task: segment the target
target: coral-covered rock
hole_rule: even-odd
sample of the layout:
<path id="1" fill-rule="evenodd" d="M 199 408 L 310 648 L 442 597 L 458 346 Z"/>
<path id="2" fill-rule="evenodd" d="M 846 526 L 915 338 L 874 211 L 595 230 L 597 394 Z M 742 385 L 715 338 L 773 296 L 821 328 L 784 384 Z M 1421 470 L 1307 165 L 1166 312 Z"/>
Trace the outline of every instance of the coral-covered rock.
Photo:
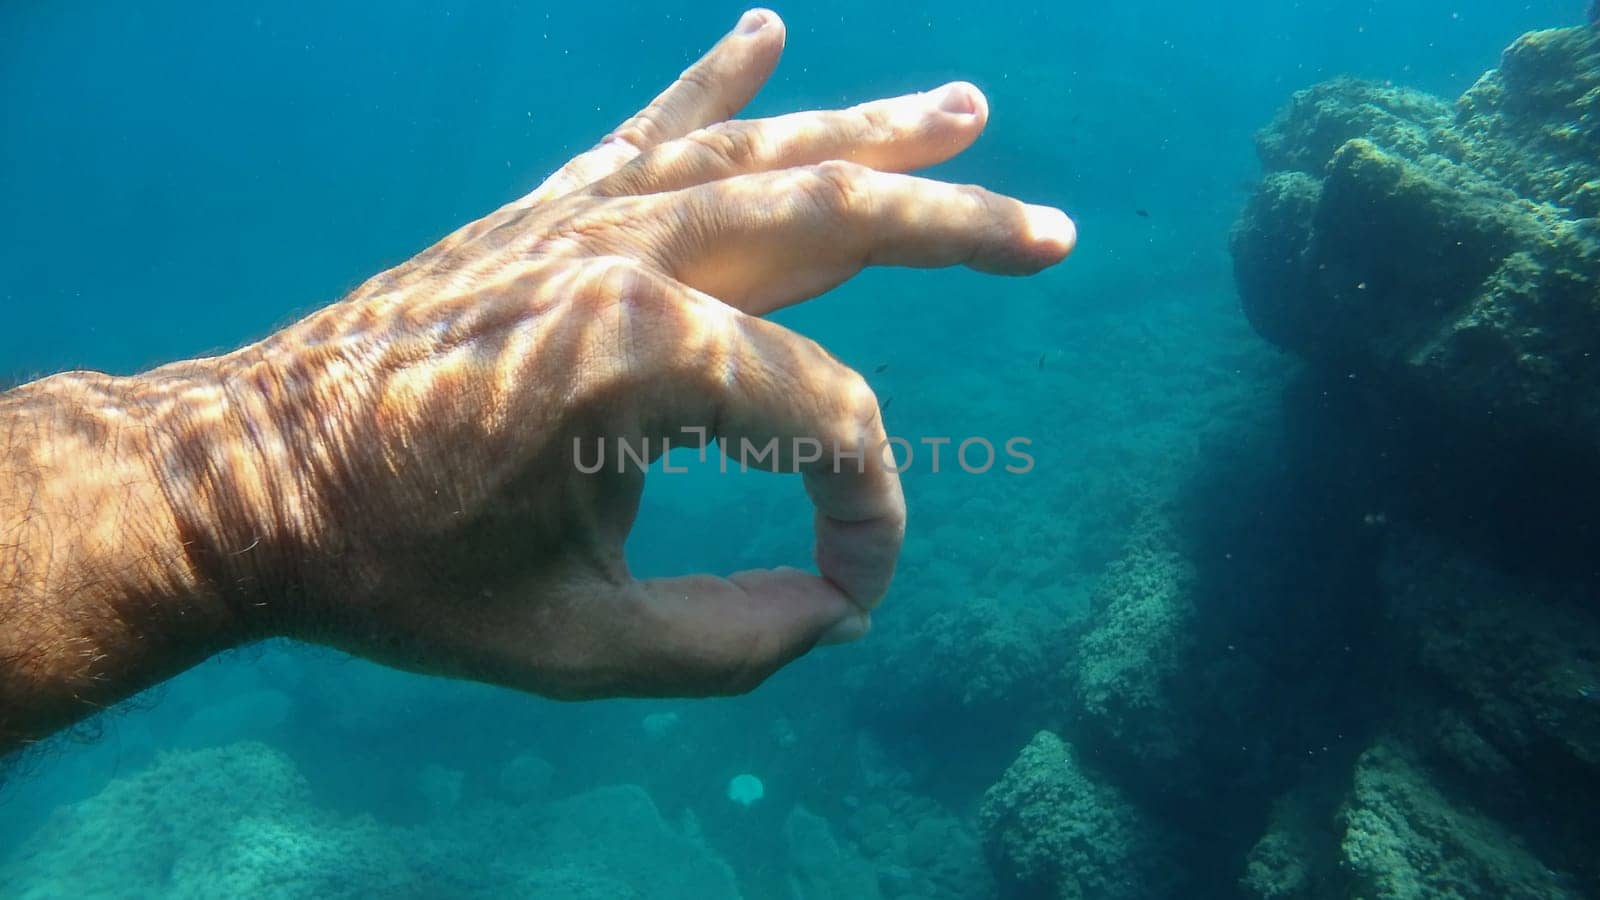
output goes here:
<path id="1" fill-rule="evenodd" d="M 936 898 L 972 898 L 976 900 L 992 897 L 995 892 L 993 877 L 984 864 L 982 850 L 971 829 L 952 817 L 935 815 L 917 819 L 910 827 L 902 844 L 904 864 L 901 868 L 901 883 L 910 888 L 891 895 L 897 897 L 913 896 L 932 900 Z"/>
<path id="2" fill-rule="evenodd" d="M 958 818 L 931 798 L 889 785 L 882 785 L 872 791 L 873 802 L 858 804 L 846 822 L 847 834 L 877 872 L 881 894 L 888 900 L 991 900 L 997 891 L 972 823 Z"/>
<path id="3" fill-rule="evenodd" d="M 734 900 L 739 894 L 733 870 L 704 844 L 699 835 L 668 824 L 649 795 L 635 784 L 599 788 L 525 813 L 485 810 L 478 818 L 467 820 L 458 832 L 465 852 L 477 861 L 473 868 L 486 867 L 492 859 L 507 873 L 563 868 L 624 883 L 641 897 L 683 900 Z"/>
<path id="4" fill-rule="evenodd" d="M 1600 36 L 1590 29 L 1572 28 L 1532 32 L 1521 37 L 1505 51 L 1499 67 L 1485 74 L 1460 98 L 1456 132 L 1461 136 L 1460 155 L 1473 167 L 1522 196 L 1571 210 L 1577 217 L 1600 217 Z"/>
<path id="5" fill-rule="evenodd" d="M 1389 593 L 1389 629 L 1409 646 L 1415 670 L 1405 702 L 1405 741 L 1436 768 L 1450 776 L 1451 796 L 1487 811 L 1520 836 L 1549 865 L 1600 888 L 1600 841 L 1593 830 L 1593 811 L 1600 800 L 1600 610 L 1594 609 L 1592 581 L 1533 570 L 1513 574 L 1426 536 L 1397 530 L 1381 570 Z"/>
<path id="6" fill-rule="evenodd" d="M 999 709 L 1015 716 L 1030 712 L 1056 695 L 1058 668 L 1054 658 L 1066 627 L 1059 612 L 1016 598 L 1005 600 L 978 598 L 933 613 L 917 624 L 916 629 L 897 641 L 884 657 L 880 691 L 887 707 L 939 718 L 945 726 L 953 718 L 985 716 Z"/>
<path id="7" fill-rule="evenodd" d="M 1240 886 L 1248 895 L 1268 900 L 1287 900 L 1315 897 L 1326 892 L 1329 873 L 1334 865 L 1339 839 L 1332 813 L 1339 800 L 1322 785 L 1313 782 L 1290 791 L 1274 803 L 1266 832 L 1249 852 Z"/>
<path id="8" fill-rule="evenodd" d="M 1527 847 L 1513 828 L 1469 803 L 1445 785 L 1438 774 L 1420 762 L 1404 742 L 1391 737 L 1378 740 L 1356 760 L 1342 800 L 1328 798 L 1326 785 L 1317 784 L 1293 791 L 1277 804 L 1265 835 L 1251 852 L 1241 886 L 1248 895 L 1265 899 L 1336 900 L 1353 897 L 1383 900 L 1442 897 L 1564 900 L 1583 896 L 1577 877 L 1553 868 Z"/>
<path id="9" fill-rule="evenodd" d="M 1600 621 L 1583 583 L 1533 572 L 1512 574 L 1400 524 L 1391 524 L 1380 572 L 1385 594 L 1385 631 L 1399 655 L 1394 712 L 1387 734 L 1346 769 L 1344 799 L 1330 800 L 1325 772 L 1278 801 L 1267 829 L 1248 859 L 1241 884 L 1256 897 L 1558 897 L 1590 895 L 1600 883 L 1592 818 L 1600 784 Z"/>
<path id="10" fill-rule="evenodd" d="M 471 805 L 419 828 L 380 823 L 369 816 L 344 816 L 317 805 L 304 778 L 288 757 L 262 744 L 243 743 L 221 748 L 166 754 L 149 768 L 111 782 L 100 794 L 62 809 L 0 866 L 0 883 L 7 898 L 171 898 L 254 897 L 270 898 L 425 897 L 679 898 L 683 900 L 734 900 L 739 894 L 732 870 L 695 835 L 667 824 L 648 795 L 637 786 L 610 786 L 542 806 Z"/>
<path id="11" fill-rule="evenodd" d="M 1377 471 L 1367 521 L 1374 539 L 1371 628 L 1352 633 L 1343 650 L 1383 660 L 1388 675 L 1369 700 L 1370 718 L 1336 735 L 1357 735 L 1365 751 L 1353 758 L 1335 741 L 1326 759 L 1308 757 L 1302 786 L 1283 795 L 1241 870 L 1240 887 L 1260 898 L 1567 897 L 1600 895 L 1600 846 L 1591 823 L 1600 788 L 1600 616 L 1596 608 L 1594 468 L 1600 455 L 1600 58 L 1600 35 L 1587 28 L 1526 34 L 1453 106 L 1401 88 L 1340 79 L 1300 92 L 1257 141 L 1267 171 L 1232 233 L 1235 270 L 1244 308 L 1258 332 L 1309 360 L 1308 378 L 1326 387 L 1301 407 L 1323 409 L 1336 424 L 1308 456 L 1357 484 Z M 1350 401 L 1327 406 L 1343 390 Z"/>
<path id="12" fill-rule="evenodd" d="M 796 805 L 784 821 L 783 833 L 789 859 L 790 874 L 787 881 L 790 896 L 795 900 L 825 900 L 842 897 L 876 900 L 881 896 L 873 869 L 854 851 L 838 842 L 828 821 Z"/>
<path id="13" fill-rule="evenodd" d="M 1411 90 L 1340 77 L 1295 94 L 1270 126 L 1257 135 L 1257 153 L 1268 172 L 1290 171 L 1320 176 L 1328 160 L 1345 142 L 1364 135 L 1417 159 L 1432 150 L 1451 121 L 1453 112 L 1448 103 L 1430 95 Z"/>
<path id="14" fill-rule="evenodd" d="M 1588 28 L 1530 33 L 1507 50 L 1498 70 L 1488 73 L 1459 101 L 1453 118 L 1441 101 L 1412 91 L 1342 79 L 1301 92 L 1257 140 L 1267 174 L 1235 227 L 1232 241 L 1236 276 L 1245 311 L 1263 336 L 1320 364 L 1368 379 L 1487 432 L 1530 431 L 1588 453 L 1600 452 L 1600 367 L 1593 365 L 1594 335 L 1600 334 L 1600 155 L 1600 36 Z"/>
<path id="15" fill-rule="evenodd" d="M 1493 897 L 1508 900 L 1556 900 L 1579 897 L 1565 878 L 1530 853 L 1513 834 L 1498 823 L 1454 799 L 1437 785 L 1430 774 L 1398 749 L 1380 742 L 1366 752 L 1357 765 L 1350 798 L 1338 817 L 1343 829 L 1340 867 L 1349 884 L 1332 896 L 1360 896 L 1383 900 L 1428 897 Z"/>
<path id="16" fill-rule="evenodd" d="M 1022 751 L 1000 780 L 986 792 L 980 812 L 982 839 L 993 869 L 1012 896 L 1110 900 L 1164 896 L 1158 886 L 1170 873 L 1163 860 L 1162 846 L 1139 812 L 1114 788 L 1083 767 L 1071 747 L 1052 732 L 1040 731 Z"/>
<path id="17" fill-rule="evenodd" d="M 1196 577 L 1193 564 L 1179 551 L 1170 525 L 1157 515 L 1148 516 L 1119 559 L 1109 569 L 1095 592 L 1092 626 L 1079 642 L 1070 665 L 1071 696 L 1075 699 L 1081 719 L 1103 741 L 1115 746 L 1116 750 L 1146 762 L 1165 763 L 1178 759 L 1192 743 L 1189 715 L 1175 686 L 1192 654 L 1196 609 L 1193 595 Z"/>
<path id="18" fill-rule="evenodd" d="M 1067 684 L 1062 663 L 1073 625 L 1081 623 L 1081 613 L 1069 619 L 1060 609 L 1025 591 L 1005 598 L 976 598 L 941 608 L 902 631 L 884 629 L 882 645 L 858 671 L 858 714 L 863 725 L 887 746 L 887 758 L 895 761 L 890 777 L 914 777 L 905 767 L 906 759 L 944 768 L 940 772 L 920 771 L 915 776 L 935 779 L 949 789 L 980 791 L 988 784 L 984 779 L 1007 765 L 1015 748 L 1058 712 Z"/>
<path id="19" fill-rule="evenodd" d="M 1528 574 L 1515 577 L 1421 535 L 1397 534 L 1384 561 L 1384 579 L 1391 592 L 1390 617 L 1399 632 L 1414 643 L 1418 666 L 1441 691 L 1431 704 L 1436 714 L 1453 713 L 1455 720 L 1440 719 L 1434 738 L 1438 748 L 1479 781 L 1501 771 L 1527 789 L 1561 790 L 1561 784 L 1548 782 L 1544 774 L 1582 775 L 1591 783 L 1600 784 L 1600 617 L 1584 584 Z M 1510 783 L 1496 785 L 1497 792 L 1512 789 Z"/>
<path id="20" fill-rule="evenodd" d="M 134 775 L 114 780 L 99 795 L 59 810 L 0 871 L 8 895 L 23 898 L 72 897 L 361 897 L 375 894 L 398 895 L 427 880 L 418 860 L 369 819 L 343 819 L 324 815 L 311 805 L 308 785 L 288 757 L 262 744 L 243 743 L 221 748 L 164 754 L 154 765 Z"/>

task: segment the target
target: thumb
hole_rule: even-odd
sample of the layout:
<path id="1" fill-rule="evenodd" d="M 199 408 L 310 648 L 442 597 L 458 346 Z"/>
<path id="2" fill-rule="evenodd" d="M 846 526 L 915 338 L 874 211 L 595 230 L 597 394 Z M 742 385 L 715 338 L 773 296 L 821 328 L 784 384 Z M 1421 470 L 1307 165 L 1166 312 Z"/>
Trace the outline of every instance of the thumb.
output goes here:
<path id="1" fill-rule="evenodd" d="M 829 580 L 794 568 L 743 571 L 727 578 L 699 575 L 642 581 L 653 627 L 639 634 L 646 642 L 625 652 L 626 692 L 641 695 L 721 695 L 747 692 L 819 643 L 852 639 L 866 632 L 870 618 Z"/>

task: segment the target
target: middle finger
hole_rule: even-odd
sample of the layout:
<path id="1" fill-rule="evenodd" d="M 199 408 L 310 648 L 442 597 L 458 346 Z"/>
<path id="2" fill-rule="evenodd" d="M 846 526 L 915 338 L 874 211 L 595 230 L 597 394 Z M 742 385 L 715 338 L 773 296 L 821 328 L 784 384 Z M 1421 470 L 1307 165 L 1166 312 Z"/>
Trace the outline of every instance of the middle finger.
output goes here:
<path id="1" fill-rule="evenodd" d="M 843 110 L 810 111 L 757 120 L 727 122 L 701 129 L 652 149 L 591 188 L 598 196 L 621 196 L 665 192 L 729 177 L 843 159 L 885 171 L 910 171 L 943 162 L 970 147 L 986 125 L 989 107 L 982 93 L 972 84 L 956 82 L 928 92 L 874 101 Z"/>
<path id="2" fill-rule="evenodd" d="M 1076 230 L 1071 220 L 1058 209 L 1026 203 L 979 188 L 884 172 L 845 162 L 830 163 L 727 179 L 696 187 L 619 203 L 640 208 L 611 209 L 607 214 L 646 249 L 660 267 L 683 283 L 757 316 L 808 299 L 836 286 L 871 264 L 926 268 L 959 265 L 994 274 L 1030 274 L 1062 261 L 1076 245 Z"/>

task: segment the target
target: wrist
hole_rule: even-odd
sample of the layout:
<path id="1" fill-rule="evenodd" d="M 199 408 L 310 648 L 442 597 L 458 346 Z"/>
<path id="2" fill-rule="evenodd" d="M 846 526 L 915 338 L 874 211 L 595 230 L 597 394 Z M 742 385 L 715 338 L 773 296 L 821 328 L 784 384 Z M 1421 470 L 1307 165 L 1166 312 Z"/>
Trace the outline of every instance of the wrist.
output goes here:
<path id="1" fill-rule="evenodd" d="M 190 526 L 175 511 L 162 485 L 155 438 L 160 408 L 173 405 L 146 381 L 76 371 L 48 378 L 0 395 L 0 594 L 6 603 L 0 609 L 0 750 L 48 733 L 113 704 L 222 650 L 252 639 L 216 584 L 207 581 L 193 563 Z"/>
<path id="2" fill-rule="evenodd" d="M 332 351 L 298 347 L 292 327 L 274 338 L 213 359 L 182 363 L 148 372 L 134 393 L 160 398 L 148 407 L 151 469 L 185 541 L 186 561 L 198 581 L 236 623 L 236 637 L 247 640 L 284 635 L 307 636 L 327 614 L 322 598 L 337 595 L 349 577 L 338 565 L 345 553 L 334 525 L 328 500 L 330 480 L 315 473 L 343 458 L 330 416 L 341 404 L 318 393 L 331 385 L 318 361 Z"/>
<path id="3" fill-rule="evenodd" d="M 403 531 L 418 498 L 394 496 L 395 468 L 403 464 L 378 439 L 385 413 L 370 402 L 374 386 L 371 371 L 384 365 L 382 348 L 349 321 L 371 315 L 367 306 L 347 301 L 328 307 L 262 341 L 217 358 L 180 363 L 146 373 L 142 391 L 164 399 L 149 410 L 153 466 L 167 503 L 186 537 L 188 561 L 197 577 L 235 618 L 245 639 L 286 636 L 318 640 L 349 628 L 372 599 L 374 546 L 389 547 L 389 528 Z"/>

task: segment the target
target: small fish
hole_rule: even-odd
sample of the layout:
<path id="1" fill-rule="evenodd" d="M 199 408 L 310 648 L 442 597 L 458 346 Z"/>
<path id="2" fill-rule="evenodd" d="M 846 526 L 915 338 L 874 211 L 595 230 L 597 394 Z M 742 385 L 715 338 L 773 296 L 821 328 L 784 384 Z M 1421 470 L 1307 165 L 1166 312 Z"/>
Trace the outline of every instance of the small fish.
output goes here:
<path id="1" fill-rule="evenodd" d="M 890 364 L 884 363 L 876 366 L 874 370 L 874 374 L 880 374 L 886 371 L 889 365 Z"/>
<path id="2" fill-rule="evenodd" d="M 880 405 L 880 413 L 887 412 L 892 402 L 893 398 L 892 396 L 885 399 Z"/>
<path id="3" fill-rule="evenodd" d="M 1148 210 L 1140 208 L 1135 210 L 1136 215 L 1142 218 L 1149 218 L 1150 214 Z"/>
<path id="4" fill-rule="evenodd" d="M 1048 352 L 1040 354 L 1042 355 L 1039 358 L 1037 366 L 1039 369 L 1043 369 L 1046 358 Z"/>

